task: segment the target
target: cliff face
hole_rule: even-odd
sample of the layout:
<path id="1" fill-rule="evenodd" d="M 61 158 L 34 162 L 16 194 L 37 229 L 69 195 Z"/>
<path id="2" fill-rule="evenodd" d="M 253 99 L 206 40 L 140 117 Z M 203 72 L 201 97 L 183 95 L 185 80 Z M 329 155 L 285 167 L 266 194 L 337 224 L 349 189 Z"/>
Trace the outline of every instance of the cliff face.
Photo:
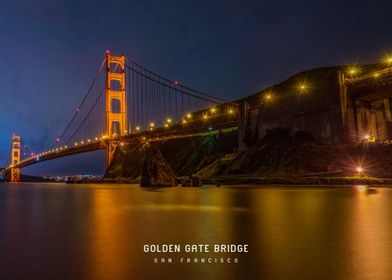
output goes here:
<path id="1" fill-rule="evenodd" d="M 275 177 L 292 177 L 323 173 L 335 175 L 353 175 L 357 166 L 363 166 L 365 174 L 381 177 L 392 177 L 392 145 L 380 145 L 372 143 L 363 143 L 359 145 L 341 145 L 318 142 L 309 133 L 297 132 L 293 137 L 286 129 L 275 129 L 269 131 L 266 136 L 247 149 L 239 151 L 236 149 L 237 137 L 237 131 L 232 131 L 227 133 L 210 136 L 204 136 L 171 140 L 157 143 L 128 145 L 118 148 L 113 163 L 107 171 L 106 178 L 134 180 L 140 178 L 145 157 L 153 149 L 159 149 L 177 177 L 194 175 L 204 177 L 235 176 L 241 175 L 246 176 Z"/>
<path id="2" fill-rule="evenodd" d="M 146 152 L 150 148 L 148 144 L 144 143 L 128 143 L 123 146 L 118 146 L 116 150 L 111 164 L 106 171 L 104 178 L 109 179 L 123 179 L 135 180 L 141 176 L 143 161 L 144 163 Z"/>
<path id="3" fill-rule="evenodd" d="M 154 186 L 176 186 L 177 184 L 176 180 L 176 176 L 157 146 L 153 146 L 148 149 L 143 165 L 140 185 L 144 187 Z"/>
<path id="4" fill-rule="evenodd" d="M 344 144 L 336 137 L 342 130 L 338 81 L 338 71 L 343 71 L 347 68 L 342 66 L 316 69 L 300 73 L 277 85 L 273 86 L 241 100 L 248 102 L 251 109 L 249 116 L 249 129 L 250 133 L 245 135 L 248 148 L 237 152 L 238 142 L 238 131 L 233 131 L 207 136 L 198 136 L 152 143 L 148 145 L 142 143 L 125 145 L 117 150 L 112 164 L 107 171 L 105 178 L 124 178 L 133 180 L 139 177 L 142 171 L 142 163 L 150 146 L 158 147 L 160 151 L 177 176 L 188 176 L 193 175 L 210 177 L 232 175 L 273 176 L 288 176 L 327 172 L 339 172 L 352 175 L 358 165 L 364 166 L 367 174 L 391 177 L 392 170 L 392 145 L 352 145 Z M 362 66 L 367 72 L 380 66 L 375 65 Z M 264 99 L 269 92 L 273 96 L 268 102 Z M 306 91 L 297 87 L 302 84 L 306 84 Z"/>
<path id="5" fill-rule="evenodd" d="M 153 149 L 158 148 L 172 169 L 176 176 L 189 176 L 210 165 L 215 161 L 236 150 L 237 142 L 237 131 L 232 131 L 225 133 L 219 133 L 214 135 L 193 137 L 169 140 L 160 142 L 128 144 L 117 148 L 111 165 L 105 174 L 105 178 L 112 179 L 122 179 L 134 180 L 138 179 L 142 173 L 143 163 L 146 159 L 146 155 Z"/>

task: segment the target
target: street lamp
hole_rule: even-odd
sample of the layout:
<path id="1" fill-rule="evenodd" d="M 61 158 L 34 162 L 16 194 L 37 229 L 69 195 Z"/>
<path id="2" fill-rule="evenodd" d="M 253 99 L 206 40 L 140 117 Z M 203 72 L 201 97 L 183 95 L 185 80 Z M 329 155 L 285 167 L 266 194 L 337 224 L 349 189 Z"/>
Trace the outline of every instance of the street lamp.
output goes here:
<path id="1" fill-rule="evenodd" d="M 270 102 L 271 101 L 273 97 L 271 93 L 267 93 L 264 97 L 267 102 Z"/>
<path id="2" fill-rule="evenodd" d="M 364 171 L 364 168 L 361 166 L 357 166 L 356 169 L 356 171 L 358 175 L 362 175 Z"/>
<path id="3" fill-rule="evenodd" d="M 351 76 L 354 76 L 357 72 L 356 66 L 355 68 L 354 66 L 350 68 L 348 72 Z"/>

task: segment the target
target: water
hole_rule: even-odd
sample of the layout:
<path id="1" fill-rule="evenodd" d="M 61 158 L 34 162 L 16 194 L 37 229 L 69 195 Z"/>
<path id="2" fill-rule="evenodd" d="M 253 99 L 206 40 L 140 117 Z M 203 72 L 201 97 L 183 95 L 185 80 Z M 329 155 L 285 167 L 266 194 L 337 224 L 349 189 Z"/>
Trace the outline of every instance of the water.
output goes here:
<path id="1" fill-rule="evenodd" d="M 144 190 L 136 186 L 116 185 L 82 185 L 40 184 L 2 185 L 0 187 L 0 279 L 214 279 L 372 279 L 392 279 L 392 189 L 383 188 L 376 194 L 369 194 L 361 188 L 258 188 L 236 187 L 208 188 L 175 188 L 151 190 Z M 143 244 L 217 244 L 249 244 L 249 253 L 176 253 L 143 253 Z M 239 263 L 188 264 L 178 262 L 178 258 L 190 256 L 195 257 L 238 257 Z M 154 263 L 154 257 L 173 258 L 174 263 L 168 264 Z"/>

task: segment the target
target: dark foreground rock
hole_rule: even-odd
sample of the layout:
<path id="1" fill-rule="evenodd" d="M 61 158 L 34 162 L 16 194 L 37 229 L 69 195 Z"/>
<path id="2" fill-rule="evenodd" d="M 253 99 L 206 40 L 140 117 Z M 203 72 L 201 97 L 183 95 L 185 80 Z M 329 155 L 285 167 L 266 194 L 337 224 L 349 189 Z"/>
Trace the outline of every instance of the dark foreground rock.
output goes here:
<path id="1" fill-rule="evenodd" d="M 155 187 L 164 186 L 177 186 L 176 178 L 175 174 L 166 160 L 160 151 L 158 147 L 152 147 L 145 153 L 147 153 L 143 163 L 142 173 L 140 186 L 147 187 L 151 186 Z"/>
<path id="2" fill-rule="evenodd" d="M 289 131 L 282 129 L 268 131 L 267 135 L 246 149 L 237 151 L 235 146 L 238 139 L 237 131 L 231 131 L 213 135 L 161 141 L 148 144 L 139 143 L 120 147 L 116 153 L 113 164 L 106 173 L 105 179 L 134 181 L 139 179 L 142 172 L 143 163 L 149 149 L 153 146 L 158 148 L 184 186 L 198 186 L 191 179 L 192 177 L 199 178 L 201 185 L 215 184 L 283 184 L 288 185 L 317 184 L 391 184 L 392 174 L 392 146 L 380 143 L 341 144 L 327 143 L 318 141 L 311 137 L 305 137 L 296 132 L 293 136 Z M 360 164 L 363 168 L 363 177 L 351 179 L 356 175 L 356 169 Z M 370 178 L 379 178 L 376 181 Z"/>
<path id="3" fill-rule="evenodd" d="M 202 185 L 201 179 L 199 177 L 191 176 L 188 179 L 184 180 L 184 182 L 182 184 L 183 187 L 201 187 Z"/>

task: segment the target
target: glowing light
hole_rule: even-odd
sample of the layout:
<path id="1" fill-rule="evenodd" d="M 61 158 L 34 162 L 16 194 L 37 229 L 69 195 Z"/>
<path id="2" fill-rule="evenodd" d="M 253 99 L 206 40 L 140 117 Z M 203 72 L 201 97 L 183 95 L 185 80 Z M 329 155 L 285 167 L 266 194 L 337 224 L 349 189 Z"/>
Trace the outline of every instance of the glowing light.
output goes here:
<path id="1" fill-rule="evenodd" d="M 379 73 L 376 72 L 373 74 L 374 78 L 378 78 L 379 77 Z"/>
<path id="2" fill-rule="evenodd" d="M 95 141 L 98 141 L 98 137 L 95 137 Z"/>
<path id="3" fill-rule="evenodd" d="M 206 114 L 204 114 L 203 117 L 204 120 L 207 120 L 208 119 L 208 115 Z"/>
<path id="4" fill-rule="evenodd" d="M 173 83 L 176 85 L 180 84 L 179 83 L 179 81 L 174 81 Z"/>
<path id="5" fill-rule="evenodd" d="M 191 113 L 189 113 L 185 116 L 189 119 L 193 118 L 192 117 Z"/>
<path id="6" fill-rule="evenodd" d="M 385 61 L 388 65 L 392 64 L 392 56 L 387 56 L 385 59 Z"/>
<path id="7" fill-rule="evenodd" d="M 78 143 L 76 142 L 75 141 L 74 146 L 78 146 Z"/>
<path id="8" fill-rule="evenodd" d="M 56 138 L 56 142 L 60 142 L 60 138 L 58 138 L 60 137 Z"/>
<path id="9" fill-rule="evenodd" d="M 89 139 L 86 141 L 90 143 L 91 141 L 91 139 Z"/>
<path id="10" fill-rule="evenodd" d="M 364 185 L 358 185 L 356 186 L 357 190 L 361 191 L 365 191 L 367 187 Z"/>
<path id="11" fill-rule="evenodd" d="M 298 87 L 301 92 L 305 92 L 308 88 L 308 85 L 307 84 L 303 82 L 304 83 L 299 84 L 299 86 Z"/>
<path id="12" fill-rule="evenodd" d="M 354 76 L 358 71 L 358 69 L 354 66 L 350 68 L 349 67 L 348 73 L 352 76 Z"/>
<path id="13" fill-rule="evenodd" d="M 79 142 L 82 144 L 84 144 L 84 141 Z"/>
<path id="14" fill-rule="evenodd" d="M 169 126 L 169 124 L 165 123 L 164 126 L 166 128 L 170 127 Z"/>
<path id="15" fill-rule="evenodd" d="M 265 96 L 265 100 L 268 102 L 272 100 L 272 96 L 273 97 L 271 93 L 267 93 Z"/>
<path id="16" fill-rule="evenodd" d="M 358 174 L 362 174 L 364 170 L 362 166 L 358 166 L 357 168 L 356 166 L 356 171 Z"/>
<path id="17" fill-rule="evenodd" d="M 152 121 L 149 125 L 150 127 L 154 127 L 155 125 Z"/>
<path id="18" fill-rule="evenodd" d="M 365 140 L 369 140 L 370 139 L 370 135 L 368 134 L 367 133 L 364 137 Z"/>
<path id="19" fill-rule="evenodd" d="M 184 119 L 183 118 L 182 124 L 186 124 L 188 122 Z"/>
<path id="20" fill-rule="evenodd" d="M 141 130 L 140 129 L 139 125 L 138 127 L 137 125 L 135 129 L 137 130 L 135 131 L 137 131 Z"/>
<path id="21" fill-rule="evenodd" d="M 216 112 L 216 108 L 214 107 L 213 107 L 210 109 L 211 113 L 215 113 Z"/>
<path id="22" fill-rule="evenodd" d="M 172 121 L 172 120 L 169 116 L 166 120 L 167 123 L 171 123 Z"/>
<path id="23" fill-rule="evenodd" d="M 121 141 L 120 146 L 124 146 L 124 143 L 122 142 Z"/>
<path id="24" fill-rule="evenodd" d="M 228 112 L 229 114 L 233 114 L 234 112 L 234 110 L 233 109 L 229 109 Z"/>

